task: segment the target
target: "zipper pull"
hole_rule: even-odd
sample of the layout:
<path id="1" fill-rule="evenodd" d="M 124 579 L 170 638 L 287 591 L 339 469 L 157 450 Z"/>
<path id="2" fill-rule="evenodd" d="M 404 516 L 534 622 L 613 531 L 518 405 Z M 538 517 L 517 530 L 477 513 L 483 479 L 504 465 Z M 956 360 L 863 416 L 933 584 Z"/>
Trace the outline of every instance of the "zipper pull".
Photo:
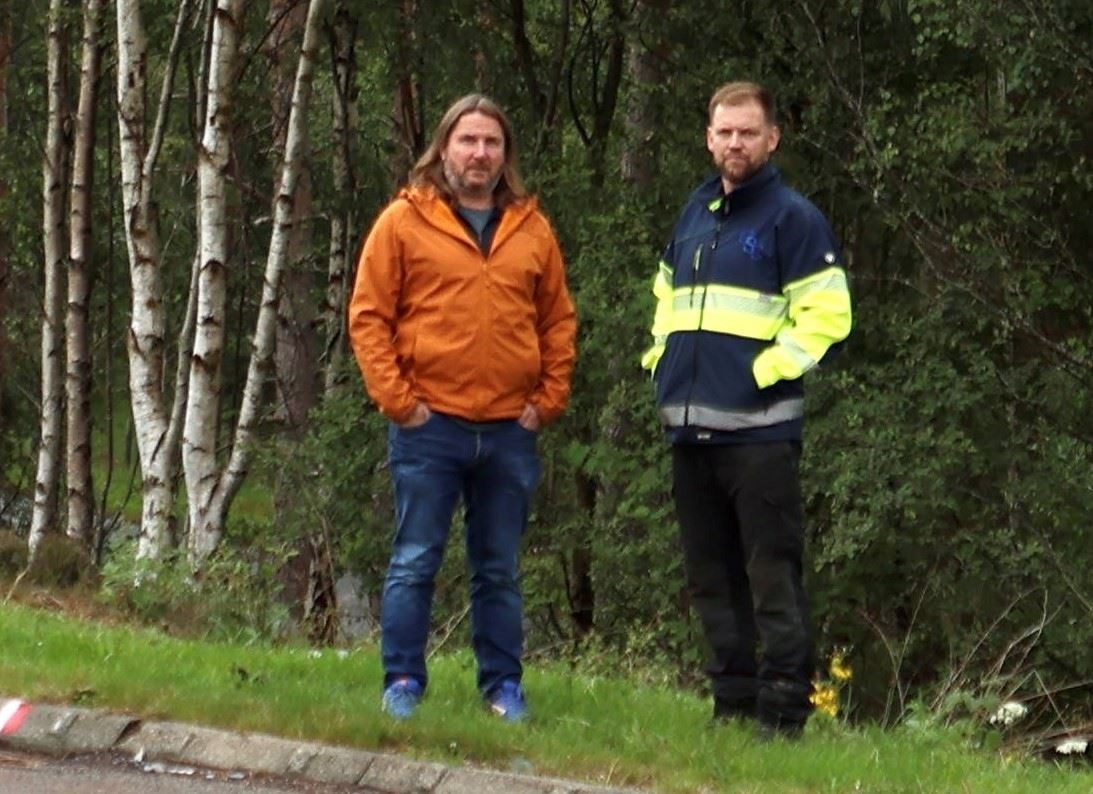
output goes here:
<path id="1" fill-rule="evenodd" d="M 714 241 L 711 246 L 711 251 L 716 250 L 719 243 L 719 239 L 724 219 L 728 215 L 730 207 L 729 198 L 727 194 L 723 199 L 722 203 L 719 208 Z"/>
<path id="2" fill-rule="evenodd" d="M 698 277 L 701 261 L 702 246 L 698 245 L 695 250 L 692 263 L 692 281 L 690 295 L 690 304 L 693 308 L 695 293 L 698 282 Z"/>

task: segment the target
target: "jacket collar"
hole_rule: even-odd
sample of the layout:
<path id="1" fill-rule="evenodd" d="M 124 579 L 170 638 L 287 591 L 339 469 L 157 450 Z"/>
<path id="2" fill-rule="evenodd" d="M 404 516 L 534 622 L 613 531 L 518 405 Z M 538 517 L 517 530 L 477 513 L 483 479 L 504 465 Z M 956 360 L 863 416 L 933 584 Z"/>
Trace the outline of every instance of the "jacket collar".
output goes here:
<path id="1" fill-rule="evenodd" d="M 441 231 L 465 242 L 478 250 L 478 244 L 472 240 L 470 235 L 463 223 L 457 218 L 456 211 L 434 188 L 410 186 L 401 189 L 396 198 L 408 201 L 427 222 Z M 538 207 L 535 197 L 529 197 L 509 205 L 502 211 L 500 223 L 494 237 L 491 250 L 496 250 Z"/>
<path id="2" fill-rule="evenodd" d="M 704 204 L 712 212 L 725 211 L 726 200 L 733 211 L 737 211 L 746 207 L 755 202 L 765 189 L 780 180 L 780 173 L 772 163 L 768 162 L 748 179 L 726 195 L 723 188 L 720 174 L 714 175 L 701 185 L 696 194 L 696 198 Z"/>

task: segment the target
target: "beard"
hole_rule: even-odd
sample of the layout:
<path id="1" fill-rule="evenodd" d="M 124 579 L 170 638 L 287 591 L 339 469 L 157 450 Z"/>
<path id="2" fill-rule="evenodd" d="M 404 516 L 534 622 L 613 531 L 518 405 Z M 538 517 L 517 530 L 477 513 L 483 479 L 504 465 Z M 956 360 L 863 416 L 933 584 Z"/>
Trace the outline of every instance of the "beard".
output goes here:
<path id="1" fill-rule="evenodd" d="M 719 171 L 727 181 L 735 185 L 741 184 L 760 170 L 767 160 L 754 160 L 747 157 L 735 157 L 727 155 L 718 159 L 717 164 Z"/>
<path id="2" fill-rule="evenodd" d="M 465 195 L 476 198 L 486 198 L 492 195 L 500 181 L 502 174 L 502 168 L 498 168 L 497 172 L 483 182 L 469 182 L 466 178 L 467 172 L 471 170 L 480 170 L 484 171 L 487 169 L 474 169 L 469 166 L 458 173 L 449 161 L 443 161 L 444 176 L 448 184 L 457 195 Z"/>

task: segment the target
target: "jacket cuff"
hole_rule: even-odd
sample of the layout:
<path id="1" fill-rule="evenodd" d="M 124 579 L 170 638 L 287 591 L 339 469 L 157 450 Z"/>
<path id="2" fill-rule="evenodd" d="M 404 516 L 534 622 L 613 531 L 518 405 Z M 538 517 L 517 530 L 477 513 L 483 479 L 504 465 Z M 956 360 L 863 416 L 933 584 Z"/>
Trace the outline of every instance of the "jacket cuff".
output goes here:
<path id="1" fill-rule="evenodd" d="M 754 360 L 752 366 L 752 374 L 758 388 L 764 389 L 775 384 L 780 378 L 778 373 L 769 356 L 765 355 L 767 351 L 763 351 Z"/>

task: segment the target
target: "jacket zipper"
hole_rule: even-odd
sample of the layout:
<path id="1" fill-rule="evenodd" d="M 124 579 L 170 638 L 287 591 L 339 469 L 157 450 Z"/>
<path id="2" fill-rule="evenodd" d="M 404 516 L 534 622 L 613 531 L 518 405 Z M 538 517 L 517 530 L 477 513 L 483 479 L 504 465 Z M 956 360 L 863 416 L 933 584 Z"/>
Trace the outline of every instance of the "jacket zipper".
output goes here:
<path id="1" fill-rule="evenodd" d="M 683 423 L 685 427 L 691 425 L 689 416 L 693 393 L 698 379 L 698 355 L 699 339 L 696 335 L 701 332 L 706 300 L 708 293 L 708 271 L 707 274 L 707 281 L 703 286 L 699 307 L 699 314 L 692 360 L 692 378 L 685 405 L 684 419 Z M 690 300 L 691 307 L 694 308 L 694 297 L 701 268 L 701 255 L 705 244 L 700 244 L 696 249 L 693 261 L 692 286 Z M 717 248 L 724 217 L 720 216 L 717 221 L 714 238 L 710 245 L 711 256 Z"/>
<path id="2" fill-rule="evenodd" d="M 694 308 L 695 294 L 698 282 L 698 278 L 701 262 L 701 255 L 703 246 L 699 245 L 696 249 L 692 262 L 692 282 L 690 294 L 690 306 Z"/>

